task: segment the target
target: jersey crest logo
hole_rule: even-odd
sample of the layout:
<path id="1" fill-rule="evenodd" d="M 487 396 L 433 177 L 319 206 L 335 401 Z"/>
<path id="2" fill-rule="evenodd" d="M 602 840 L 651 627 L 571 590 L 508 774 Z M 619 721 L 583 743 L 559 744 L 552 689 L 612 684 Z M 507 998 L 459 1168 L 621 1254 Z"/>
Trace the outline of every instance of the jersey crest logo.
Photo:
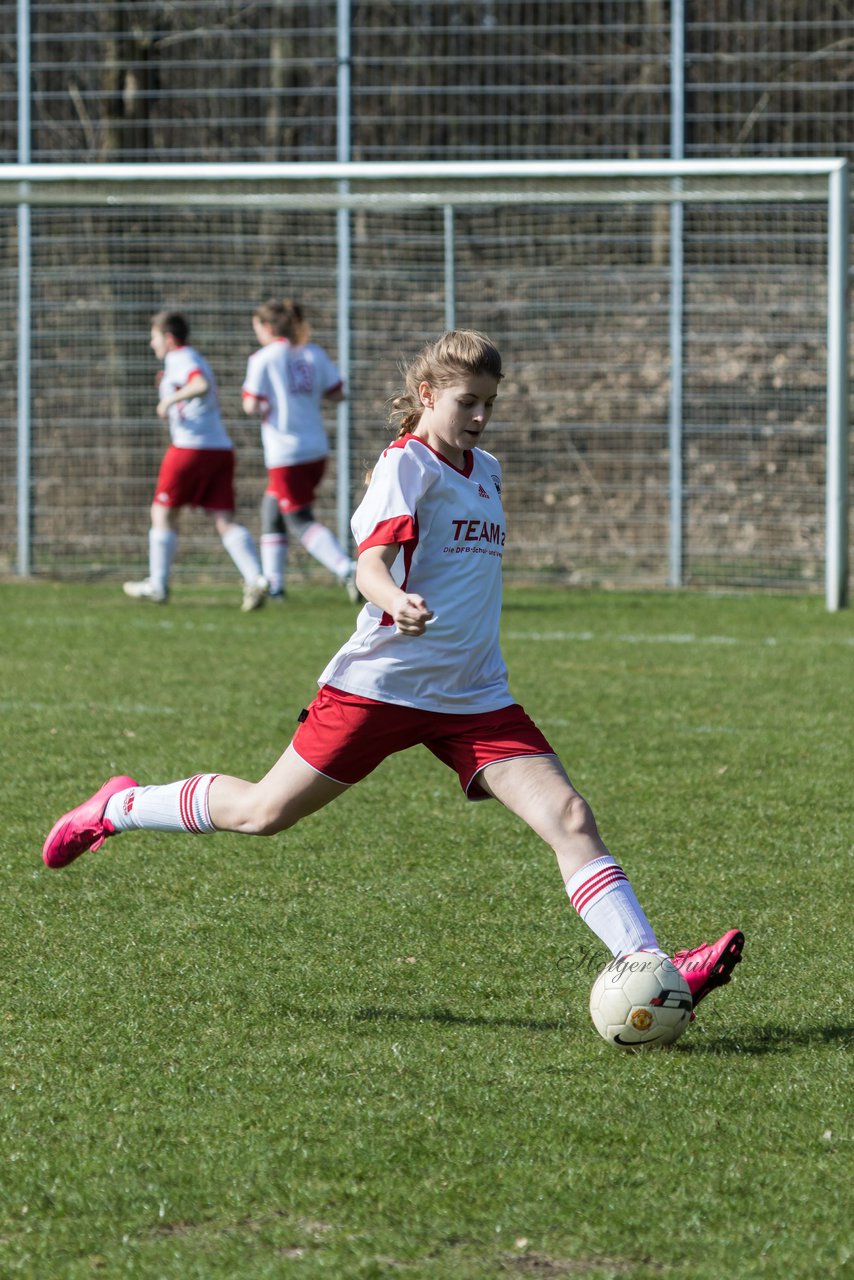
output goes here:
<path id="1" fill-rule="evenodd" d="M 484 488 L 482 484 L 479 483 L 478 488 L 478 493 L 479 497 L 489 500 L 490 495 L 488 493 Z"/>
<path id="2" fill-rule="evenodd" d="M 496 491 L 499 496 L 501 495 L 501 484 L 500 477 L 492 473 L 491 478 L 494 484 Z"/>

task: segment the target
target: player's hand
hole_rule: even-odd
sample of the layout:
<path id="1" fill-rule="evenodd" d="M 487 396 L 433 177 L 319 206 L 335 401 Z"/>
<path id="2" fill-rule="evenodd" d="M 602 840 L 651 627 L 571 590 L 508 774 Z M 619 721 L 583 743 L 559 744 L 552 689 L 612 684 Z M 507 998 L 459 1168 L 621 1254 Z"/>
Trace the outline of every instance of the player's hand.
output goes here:
<path id="1" fill-rule="evenodd" d="M 169 407 L 165 400 L 161 400 L 157 405 L 156 410 L 157 416 L 161 419 L 166 420 L 168 417 L 168 413 Z"/>
<path id="2" fill-rule="evenodd" d="M 392 616 L 398 631 L 406 635 L 418 636 L 423 634 L 427 624 L 434 616 L 424 600 L 420 595 L 408 595 L 403 595 L 398 606 Z"/>

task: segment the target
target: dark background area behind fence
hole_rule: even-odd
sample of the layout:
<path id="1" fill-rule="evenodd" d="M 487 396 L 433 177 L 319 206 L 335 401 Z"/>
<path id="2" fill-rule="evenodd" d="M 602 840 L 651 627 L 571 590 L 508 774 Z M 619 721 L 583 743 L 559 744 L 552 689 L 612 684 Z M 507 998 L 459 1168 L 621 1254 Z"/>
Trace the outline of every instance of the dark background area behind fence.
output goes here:
<path id="1" fill-rule="evenodd" d="M 670 153 L 671 4 L 664 0 L 565 0 L 555 3 L 485 0 L 475 3 L 372 0 L 351 4 L 352 159 L 666 158 Z M 180 4 L 142 0 L 31 0 L 33 161 L 260 160 L 300 161 L 336 159 L 337 84 L 336 3 L 293 0 L 183 0 Z M 714 4 L 685 4 L 685 155 L 712 157 L 849 154 L 854 142 L 854 17 L 850 4 L 832 0 L 719 0 Z M 17 159 L 15 0 L 0 2 L 0 160 Z"/>

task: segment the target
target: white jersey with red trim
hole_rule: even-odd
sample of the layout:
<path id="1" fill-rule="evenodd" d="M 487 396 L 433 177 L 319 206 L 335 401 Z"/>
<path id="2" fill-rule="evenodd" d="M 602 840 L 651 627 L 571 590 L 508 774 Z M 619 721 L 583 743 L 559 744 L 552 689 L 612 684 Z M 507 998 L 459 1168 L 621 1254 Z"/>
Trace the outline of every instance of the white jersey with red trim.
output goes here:
<path id="1" fill-rule="evenodd" d="M 283 338 L 270 343 L 250 355 L 242 395 L 255 397 L 266 402 L 261 428 L 265 465 L 269 468 L 288 466 L 319 460 L 327 456 L 329 448 L 321 407 L 322 398 L 342 385 L 341 374 L 325 350 L 316 344 L 310 343 L 294 346 Z"/>
<path id="2" fill-rule="evenodd" d="M 355 633 L 328 664 L 318 682 L 369 698 L 432 711 L 463 714 L 496 710 L 513 703 L 499 641 L 502 584 L 501 575 L 506 526 L 501 499 L 501 467 L 495 458 L 481 449 L 466 451 L 464 468 L 459 470 L 412 434 L 394 442 L 377 461 L 367 493 L 350 523 L 360 552 L 369 546 L 397 544 L 400 548 L 391 570 L 395 582 L 408 592 L 421 595 L 434 616 L 421 637 L 400 634 L 390 617 L 370 602 L 361 610 Z"/>
<path id="3" fill-rule="evenodd" d="M 175 403 L 168 409 L 168 419 L 172 443 L 175 447 L 190 449 L 232 450 L 233 445 L 221 417 L 216 379 L 207 360 L 191 346 L 183 346 L 166 353 L 163 375 L 159 384 L 159 398 L 163 399 L 186 385 L 198 373 L 208 381 L 208 391 L 203 395 Z"/>

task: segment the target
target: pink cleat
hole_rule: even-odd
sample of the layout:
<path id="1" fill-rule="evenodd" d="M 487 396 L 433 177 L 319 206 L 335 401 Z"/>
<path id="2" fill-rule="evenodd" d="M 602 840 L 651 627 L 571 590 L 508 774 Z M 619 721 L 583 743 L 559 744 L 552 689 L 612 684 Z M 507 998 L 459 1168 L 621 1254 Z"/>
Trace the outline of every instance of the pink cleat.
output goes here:
<path id="1" fill-rule="evenodd" d="M 64 867 L 88 850 L 97 850 L 115 829 L 111 823 L 103 818 L 108 800 L 117 792 L 140 785 L 130 776 L 116 776 L 105 782 L 93 796 L 67 813 L 55 823 L 43 846 L 43 861 L 49 868 L 56 869 Z"/>
<path id="2" fill-rule="evenodd" d="M 693 949 L 675 953 L 671 960 L 688 984 L 695 1008 L 703 998 L 716 988 L 729 982 L 734 968 L 741 961 L 744 942 L 744 934 L 734 929 L 727 932 L 714 944 L 703 944 Z"/>

